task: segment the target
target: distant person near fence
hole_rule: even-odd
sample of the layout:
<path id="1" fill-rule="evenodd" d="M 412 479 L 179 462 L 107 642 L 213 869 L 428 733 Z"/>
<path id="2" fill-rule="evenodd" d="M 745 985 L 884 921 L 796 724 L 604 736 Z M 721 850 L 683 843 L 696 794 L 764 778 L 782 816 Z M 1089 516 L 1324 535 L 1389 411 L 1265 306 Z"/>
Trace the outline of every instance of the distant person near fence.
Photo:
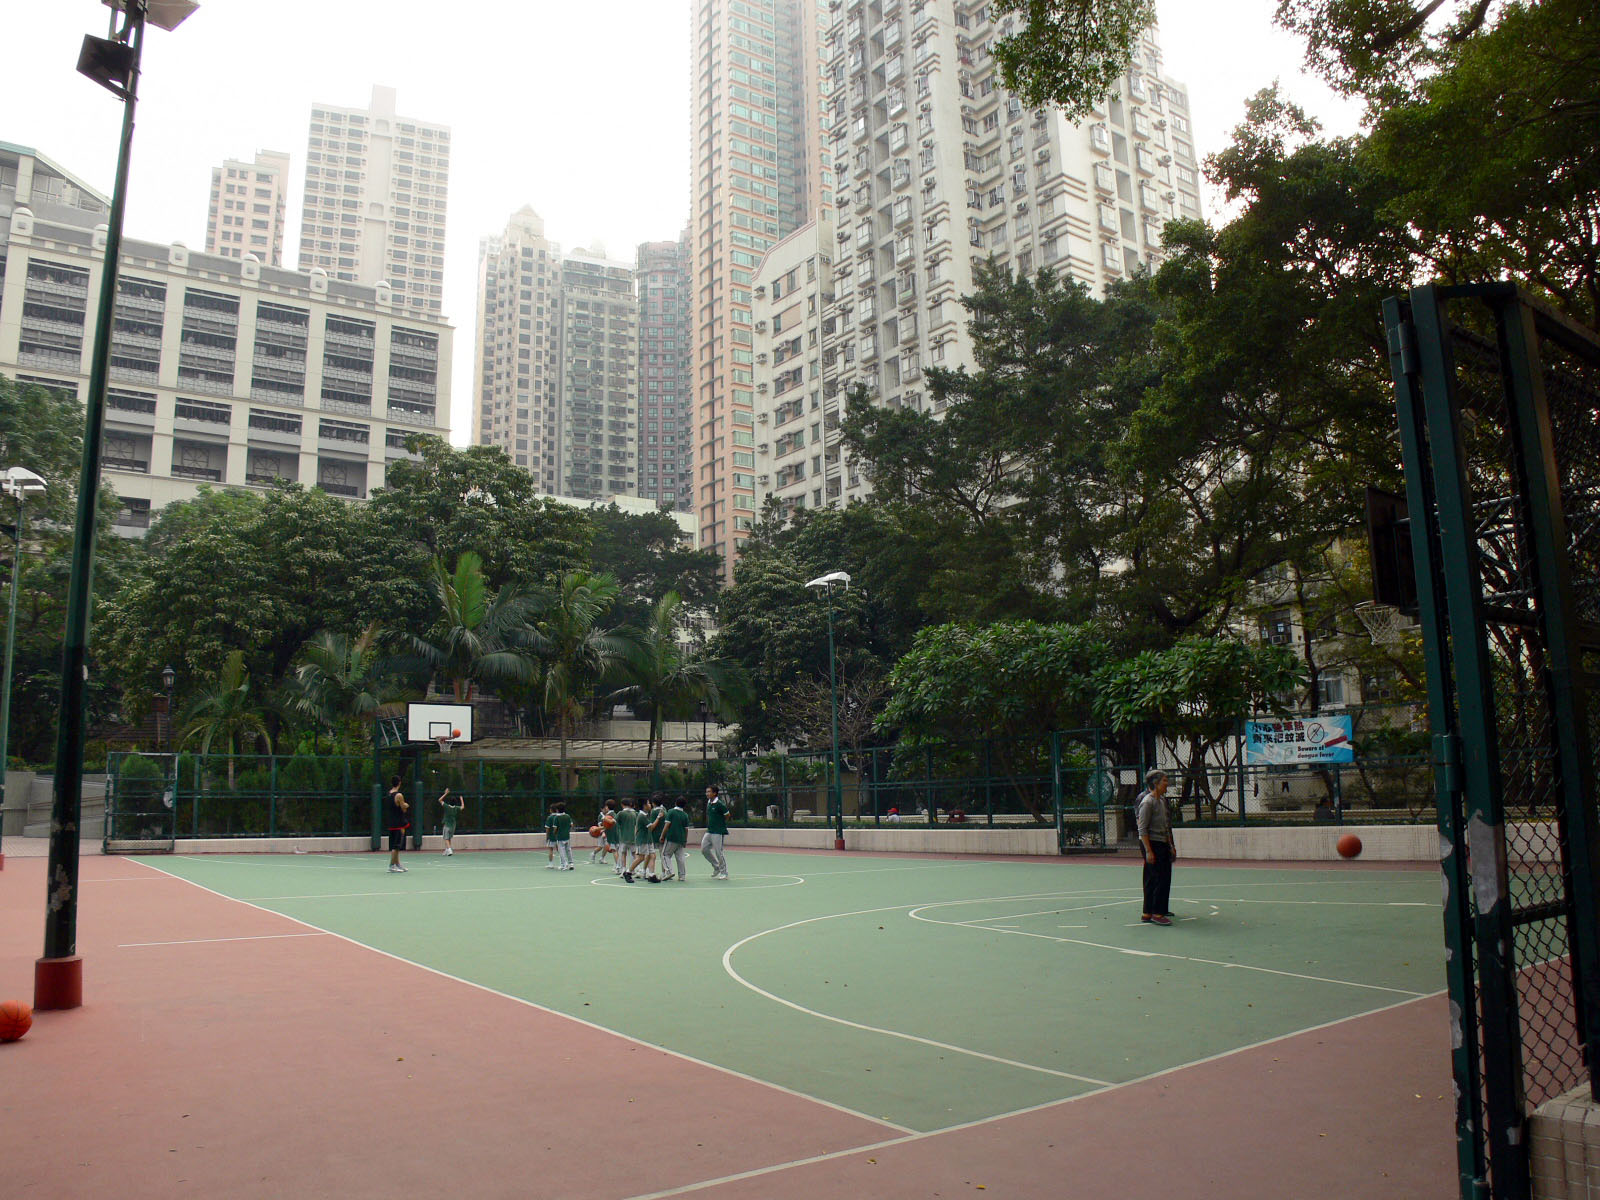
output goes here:
<path id="1" fill-rule="evenodd" d="M 1141 918 L 1143 922 L 1166 926 L 1172 924 L 1169 908 L 1173 861 L 1176 857 L 1172 836 L 1170 815 L 1165 798 L 1169 783 L 1166 773 L 1153 769 L 1146 776 L 1146 789 L 1139 797 L 1136 810 L 1137 831 L 1144 853 L 1143 885 L 1144 909 Z"/>

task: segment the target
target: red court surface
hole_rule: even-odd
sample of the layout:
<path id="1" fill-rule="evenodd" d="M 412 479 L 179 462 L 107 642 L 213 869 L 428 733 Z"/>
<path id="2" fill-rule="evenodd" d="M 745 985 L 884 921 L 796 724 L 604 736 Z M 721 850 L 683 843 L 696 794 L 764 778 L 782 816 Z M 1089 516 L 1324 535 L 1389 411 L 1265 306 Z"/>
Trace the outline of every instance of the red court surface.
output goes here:
<path id="1" fill-rule="evenodd" d="M 83 1008 L 39 1015 L 25 1040 L 0 1047 L 0 1121 L 6 1148 L 0 1193 L 8 1197 L 629 1197 L 685 1195 L 725 1198 L 986 1196 L 1261 1200 L 1344 1195 L 1372 1200 L 1446 1200 L 1456 1194 L 1445 1001 L 1433 996 L 1106 1091 L 957 1129 L 910 1137 L 884 1125 L 460 982 L 198 888 L 127 858 L 83 858 L 78 950 L 85 960 Z M 8 857 L 0 883 L 0 998 L 28 998 L 43 931 L 44 860 Z M 673 998 L 641 986 L 639 1004 L 671 1006 Z M 686 1012 L 685 1021 L 715 1021 L 715 1013 Z"/>

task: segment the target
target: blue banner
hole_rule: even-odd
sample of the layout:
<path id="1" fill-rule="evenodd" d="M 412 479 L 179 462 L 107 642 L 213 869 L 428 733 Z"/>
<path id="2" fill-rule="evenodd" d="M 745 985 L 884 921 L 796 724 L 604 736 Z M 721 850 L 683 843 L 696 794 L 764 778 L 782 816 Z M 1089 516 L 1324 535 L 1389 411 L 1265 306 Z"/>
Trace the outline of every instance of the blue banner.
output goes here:
<path id="1" fill-rule="evenodd" d="M 1324 716 L 1270 720 L 1248 721 L 1245 728 L 1245 764 L 1289 765 L 1313 763 L 1350 763 L 1354 760 L 1351 718 L 1347 715 Z"/>

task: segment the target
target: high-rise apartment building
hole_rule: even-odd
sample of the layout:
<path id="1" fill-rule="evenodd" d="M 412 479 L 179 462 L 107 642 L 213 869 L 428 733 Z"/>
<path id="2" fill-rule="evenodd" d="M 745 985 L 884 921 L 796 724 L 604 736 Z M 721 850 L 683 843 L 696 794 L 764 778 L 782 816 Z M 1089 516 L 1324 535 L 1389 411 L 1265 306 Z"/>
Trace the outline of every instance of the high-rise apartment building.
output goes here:
<path id="1" fill-rule="evenodd" d="M 702 547 L 721 554 L 728 577 L 743 537 L 733 517 L 755 514 L 755 489 L 735 483 L 735 475 L 750 479 L 754 462 L 754 342 L 751 284 L 762 255 L 832 200 L 832 176 L 822 159 L 820 133 L 829 82 L 821 75 L 818 39 L 828 20 L 824 0 L 696 0 L 692 33 L 691 136 L 691 201 L 693 365 L 692 436 L 695 450 L 694 506 L 699 515 Z"/>
<path id="2" fill-rule="evenodd" d="M 838 408 L 851 388 L 861 384 L 880 405 L 938 412 L 923 386 L 928 363 L 952 368 L 973 362 L 962 297 L 974 291 L 974 270 L 989 259 L 1024 275 L 1049 267 L 1101 293 L 1112 282 L 1160 262 L 1162 226 L 1172 216 L 1199 216 L 1198 179 L 1185 89 L 1161 74 L 1161 54 L 1153 28 L 1142 37 L 1129 73 L 1086 121 L 1074 124 L 1053 108 L 1028 108 L 1001 86 L 989 47 L 1011 31 L 1012 16 L 990 20 L 991 6 L 981 0 L 844 0 L 834 10 L 824 49 L 829 86 L 827 157 L 836 178 L 832 299 L 823 321 L 823 502 L 839 504 L 868 493 L 868 485 L 838 445 Z M 779 402 L 774 362 L 758 371 L 763 411 Z M 763 278 L 788 266 L 763 267 Z"/>
<path id="3" fill-rule="evenodd" d="M 578 498 L 600 499 L 613 494 L 637 495 L 638 476 L 638 305 L 632 264 L 607 259 L 602 248 L 572 250 L 562 256 L 559 305 L 560 393 L 557 456 L 558 492 Z"/>
<path id="4" fill-rule="evenodd" d="M 320 267 L 303 274 L 263 265 L 248 254 L 242 259 L 191 252 L 180 244 L 158 245 L 125 238 L 116 290 L 103 445 L 104 477 L 124 500 L 119 529 L 138 533 L 167 502 L 193 497 L 200 486 L 267 487 L 281 479 L 360 499 L 383 484 L 388 464 L 408 454 L 404 440 L 414 432 L 448 438 L 451 329 L 428 314 L 403 312 L 392 289 L 334 281 Z M 86 394 L 105 248 L 104 203 L 99 196 L 30 150 L 0 144 L 0 370 L 20 380 L 82 397 Z"/>
<path id="5" fill-rule="evenodd" d="M 253 253 L 265 266 L 282 267 L 285 231 L 285 216 L 290 160 L 286 152 L 258 151 L 253 164 L 231 159 L 213 169 L 205 242 L 206 253 L 235 258 Z"/>
<path id="6" fill-rule="evenodd" d="M 677 241 L 644 243 L 638 247 L 636 271 L 640 310 L 638 386 L 638 495 L 679 511 L 690 511 L 693 492 L 693 459 L 691 399 L 691 276 L 689 258 L 689 234 L 687 229 Z"/>
<path id="7" fill-rule="evenodd" d="M 308 136 L 306 177 L 298 262 L 303 272 L 319 267 L 335 279 L 370 285 L 388 282 L 400 311 L 437 315 L 442 312 L 450 143 L 449 127 L 397 115 L 395 89 L 374 86 L 370 109 L 348 109 L 319 104 L 313 108 Z"/>
<path id="8" fill-rule="evenodd" d="M 530 470 L 543 492 L 584 499 L 636 494 L 638 481 L 639 306 L 632 264 L 608 260 L 599 249 L 565 251 L 545 237 L 544 221 L 528 206 L 512 216 L 503 234 L 480 243 L 473 441 L 503 447 L 512 461 Z"/>
<path id="9" fill-rule="evenodd" d="M 560 247 L 545 238 L 544 222 L 531 207 L 525 207 L 511 217 L 503 233 L 480 242 L 472 439 L 476 444 L 501 446 L 515 463 L 528 469 L 544 492 L 561 492 L 557 469 L 560 390 L 559 317 Z"/>

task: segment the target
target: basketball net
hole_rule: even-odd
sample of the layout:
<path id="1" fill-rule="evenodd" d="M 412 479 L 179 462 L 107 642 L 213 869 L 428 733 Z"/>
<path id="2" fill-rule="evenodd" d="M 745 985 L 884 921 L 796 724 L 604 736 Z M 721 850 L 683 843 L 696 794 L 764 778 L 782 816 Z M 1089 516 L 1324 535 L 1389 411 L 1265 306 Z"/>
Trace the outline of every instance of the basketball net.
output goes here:
<path id="1" fill-rule="evenodd" d="M 1366 629 L 1373 645 L 1396 645 L 1402 643 L 1407 625 L 1398 609 L 1393 606 L 1367 601 L 1356 605 L 1354 611 Z"/>
<path id="2" fill-rule="evenodd" d="M 452 750 L 455 744 L 455 739 L 449 735 L 434 737 L 439 753 L 442 755 L 447 754 Z"/>

